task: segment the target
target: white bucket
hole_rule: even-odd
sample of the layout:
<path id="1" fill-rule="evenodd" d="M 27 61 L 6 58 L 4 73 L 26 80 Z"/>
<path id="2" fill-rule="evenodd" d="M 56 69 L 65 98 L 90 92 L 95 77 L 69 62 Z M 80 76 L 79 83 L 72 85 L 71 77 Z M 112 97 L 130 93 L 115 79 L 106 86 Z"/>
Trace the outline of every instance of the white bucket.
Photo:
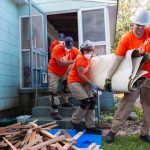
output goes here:
<path id="1" fill-rule="evenodd" d="M 16 117 L 17 121 L 17 122 L 24 123 L 25 123 L 27 119 L 31 118 L 31 116 L 29 115 L 24 115 Z"/>

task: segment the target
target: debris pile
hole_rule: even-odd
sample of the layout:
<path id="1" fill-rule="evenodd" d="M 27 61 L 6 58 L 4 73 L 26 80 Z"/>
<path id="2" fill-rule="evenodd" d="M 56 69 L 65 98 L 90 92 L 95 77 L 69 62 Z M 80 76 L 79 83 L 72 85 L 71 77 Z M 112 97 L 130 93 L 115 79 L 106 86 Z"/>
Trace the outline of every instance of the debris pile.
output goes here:
<path id="1" fill-rule="evenodd" d="M 15 123 L 15 124 L 0 128 L 0 149 L 3 150 L 99 150 L 100 146 L 101 145 L 96 145 L 96 143 L 91 143 L 88 148 L 79 148 L 75 146 L 77 139 L 84 133 L 82 132 L 78 132 L 75 136 L 71 137 L 67 132 L 66 130 L 62 129 L 58 130 L 54 135 L 47 131 L 50 130 L 58 126 L 56 123 L 57 122 L 51 122 L 46 124 L 40 125 L 38 125 L 36 124 L 37 120 L 36 120 L 32 122 L 30 122 L 26 125 L 22 125 L 21 123 Z"/>

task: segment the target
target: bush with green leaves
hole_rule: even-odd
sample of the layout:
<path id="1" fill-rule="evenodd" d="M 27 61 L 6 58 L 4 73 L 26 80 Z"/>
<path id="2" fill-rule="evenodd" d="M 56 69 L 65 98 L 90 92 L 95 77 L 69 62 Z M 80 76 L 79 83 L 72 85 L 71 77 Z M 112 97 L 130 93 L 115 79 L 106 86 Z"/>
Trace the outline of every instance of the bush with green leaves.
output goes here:
<path id="1" fill-rule="evenodd" d="M 109 112 L 101 112 L 101 119 L 100 120 L 101 124 L 106 124 L 111 123 L 113 118 L 113 114 Z"/>
<path id="2" fill-rule="evenodd" d="M 143 109 L 139 107 L 137 107 L 135 106 L 133 110 L 137 115 L 139 120 L 141 120 L 143 117 Z"/>

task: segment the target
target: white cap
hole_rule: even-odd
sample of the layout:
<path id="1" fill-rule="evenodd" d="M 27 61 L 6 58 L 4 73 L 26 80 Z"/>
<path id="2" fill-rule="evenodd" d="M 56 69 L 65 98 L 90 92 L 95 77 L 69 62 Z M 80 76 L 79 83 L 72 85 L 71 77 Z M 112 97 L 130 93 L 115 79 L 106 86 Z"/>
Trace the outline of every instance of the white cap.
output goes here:
<path id="1" fill-rule="evenodd" d="M 150 23 L 150 14 L 146 9 L 142 8 L 141 8 L 137 10 L 134 15 L 130 18 L 133 23 L 141 25 L 149 25 Z"/>

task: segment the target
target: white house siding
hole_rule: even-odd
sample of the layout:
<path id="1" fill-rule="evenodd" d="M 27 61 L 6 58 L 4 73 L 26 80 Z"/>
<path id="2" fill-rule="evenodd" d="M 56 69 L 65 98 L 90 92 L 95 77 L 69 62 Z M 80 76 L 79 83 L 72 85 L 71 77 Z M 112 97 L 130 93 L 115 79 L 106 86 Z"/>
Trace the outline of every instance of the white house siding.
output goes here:
<path id="1" fill-rule="evenodd" d="M 0 0 L 0 48 L 0 111 L 8 109 L 14 107 L 18 104 L 18 98 L 19 78 L 19 23 L 17 7 L 13 0 Z"/>

